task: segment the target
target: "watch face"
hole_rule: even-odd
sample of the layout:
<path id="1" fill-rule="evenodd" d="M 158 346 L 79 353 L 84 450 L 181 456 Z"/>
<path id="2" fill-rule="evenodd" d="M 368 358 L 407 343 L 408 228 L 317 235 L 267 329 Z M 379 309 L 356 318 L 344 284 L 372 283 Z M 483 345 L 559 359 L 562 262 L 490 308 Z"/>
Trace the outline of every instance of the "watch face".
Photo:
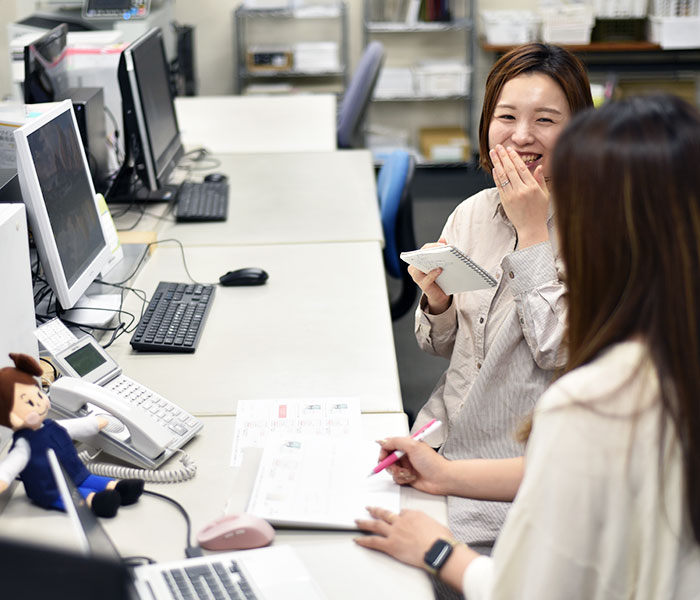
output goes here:
<path id="1" fill-rule="evenodd" d="M 453 547 L 451 543 L 445 540 L 439 539 L 433 545 L 426 553 L 424 559 L 425 563 L 434 570 L 439 570 L 446 561 L 452 551 Z"/>

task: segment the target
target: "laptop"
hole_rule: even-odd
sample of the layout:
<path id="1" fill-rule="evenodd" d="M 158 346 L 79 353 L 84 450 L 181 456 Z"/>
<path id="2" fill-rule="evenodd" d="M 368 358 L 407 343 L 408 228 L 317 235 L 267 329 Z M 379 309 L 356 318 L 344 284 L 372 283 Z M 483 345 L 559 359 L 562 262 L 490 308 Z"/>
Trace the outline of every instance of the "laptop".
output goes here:
<path id="1" fill-rule="evenodd" d="M 141 566 L 125 570 L 129 579 L 130 594 L 124 599 L 153 600 L 166 600 L 228 598 L 239 600 L 322 600 L 324 597 L 294 549 L 289 546 L 272 546 L 258 549 L 223 553 Z M 103 561 L 107 559 L 123 568 L 123 563 L 116 548 L 98 519 L 88 506 L 56 457 L 52 449 L 48 449 L 48 458 L 62 499 L 77 533 L 82 551 Z"/>

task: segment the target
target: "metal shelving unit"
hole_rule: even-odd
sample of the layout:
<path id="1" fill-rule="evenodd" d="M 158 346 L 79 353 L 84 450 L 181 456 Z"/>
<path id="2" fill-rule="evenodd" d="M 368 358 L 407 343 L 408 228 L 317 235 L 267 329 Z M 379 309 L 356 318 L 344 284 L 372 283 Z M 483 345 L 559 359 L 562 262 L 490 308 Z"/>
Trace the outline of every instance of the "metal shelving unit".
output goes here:
<path id="1" fill-rule="evenodd" d="M 347 10 L 345 2 L 340 1 L 333 5 L 263 9 L 251 8 L 241 5 L 234 11 L 236 70 L 234 74 L 235 93 L 242 94 L 249 83 L 279 83 L 286 80 L 293 81 L 300 86 L 317 84 L 321 82 L 332 86 L 337 83 L 339 93 L 347 87 L 348 71 L 348 37 Z M 248 50 L 257 44 L 288 46 L 293 56 L 294 42 L 326 41 L 337 42 L 338 54 L 338 68 L 298 69 L 293 63 L 287 68 L 250 69 L 247 59 Z M 270 28 L 269 32 L 262 31 L 262 27 L 274 23 L 280 25 L 277 30 Z M 252 41 L 251 30 L 258 26 L 257 37 Z M 319 40 L 318 35 L 329 35 L 333 38 Z"/>
<path id="2" fill-rule="evenodd" d="M 426 53 L 422 55 L 420 49 L 415 51 L 415 61 L 432 58 L 434 51 L 440 58 L 444 58 L 445 47 L 451 45 L 459 50 L 449 57 L 459 59 L 470 69 L 468 85 L 464 94 L 426 94 L 415 91 L 398 94 L 374 96 L 370 110 L 369 129 L 371 134 L 373 127 L 382 128 L 381 109 L 385 106 L 391 112 L 412 110 L 407 106 L 427 103 L 435 110 L 456 105 L 460 107 L 460 123 L 469 137 L 473 137 L 472 99 L 474 95 L 475 63 L 477 48 L 477 38 L 474 25 L 474 0 L 450 0 L 451 17 L 449 21 L 433 22 L 414 21 L 411 17 L 401 20 L 400 14 L 393 20 L 373 20 L 377 6 L 388 2 L 388 0 L 363 0 L 363 42 L 365 46 L 372 39 L 379 39 L 385 45 L 386 57 L 384 68 L 390 68 L 396 65 L 395 47 L 410 40 L 417 40 L 419 36 Z M 417 163 L 421 166 L 451 167 L 464 166 L 465 162 L 439 161 L 423 161 Z M 409 133 L 411 146 L 416 148 L 418 144 L 418 134 L 416 129 Z M 432 124 L 429 120 L 418 124 L 429 128 Z M 404 52 L 403 61 L 407 60 Z"/>

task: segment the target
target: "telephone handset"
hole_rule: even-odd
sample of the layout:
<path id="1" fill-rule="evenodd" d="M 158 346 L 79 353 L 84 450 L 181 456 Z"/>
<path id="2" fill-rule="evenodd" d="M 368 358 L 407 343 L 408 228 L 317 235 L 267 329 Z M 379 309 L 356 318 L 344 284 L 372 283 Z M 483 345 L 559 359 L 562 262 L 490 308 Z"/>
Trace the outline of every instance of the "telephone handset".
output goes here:
<path id="1" fill-rule="evenodd" d="M 49 352 L 56 367 L 64 375 L 53 383 L 50 389 L 52 412 L 59 418 L 73 418 L 92 414 L 107 417 L 108 425 L 89 441 L 89 445 L 103 450 L 109 454 L 141 468 L 156 469 L 203 428 L 201 421 L 146 387 L 122 374 L 121 369 L 92 336 L 87 335 L 79 339 L 58 319 L 53 319 L 37 329 L 35 333 L 44 348 Z M 186 479 L 194 475 L 194 468 L 183 459 L 188 473 L 174 473 L 170 478 L 154 475 L 151 479 L 161 481 Z M 127 473 L 123 472 L 105 472 L 105 468 L 99 474 L 118 477 L 139 476 L 131 472 Z"/>
<path id="2" fill-rule="evenodd" d="M 76 414 L 90 404 L 99 408 L 90 412 L 98 416 L 105 416 L 109 423 L 103 430 L 105 434 L 125 443 L 130 443 L 136 451 L 154 460 L 163 453 L 176 436 L 156 423 L 147 412 L 137 406 L 133 406 L 121 399 L 117 394 L 98 385 L 87 381 L 71 377 L 60 377 L 50 388 L 50 397 L 52 404 L 60 406 L 71 413 Z M 117 421 L 112 421 L 111 417 Z"/>

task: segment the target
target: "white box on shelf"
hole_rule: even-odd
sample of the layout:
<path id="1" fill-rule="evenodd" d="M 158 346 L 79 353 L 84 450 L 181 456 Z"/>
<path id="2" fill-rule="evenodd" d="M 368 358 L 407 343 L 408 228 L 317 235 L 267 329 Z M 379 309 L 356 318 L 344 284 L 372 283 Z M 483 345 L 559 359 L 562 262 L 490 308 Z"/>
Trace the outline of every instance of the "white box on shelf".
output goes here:
<path id="1" fill-rule="evenodd" d="M 700 0 L 653 0 L 650 5 L 649 14 L 654 16 L 677 17 L 685 17 L 700 16 Z"/>
<path id="2" fill-rule="evenodd" d="M 433 61 L 422 61 L 414 65 L 413 69 L 416 93 L 419 96 L 436 97 L 449 96 L 463 96 L 468 94 L 470 85 L 471 67 L 458 61 L 440 60 Z"/>
<path id="3" fill-rule="evenodd" d="M 487 43 L 494 45 L 507 45 L 527 43 L 538 40 L 540 22 L 541 18 L 534 12 L 526 10 L 484 10 L 480 12 L 481 24 L 481 30 Z"/>
<path id="4" fill-rule="evenodd" d="M 398 98 L 410 97 L 415 94 L 414 79 L 412 70 L 408 67 L 386 67 L 381 69 L 374 93 L 374 98 L 380 99 L 385 98 Z"/>
<path id="5" fill-rule="evenodd" d="M 648 23 L 649 34 L 648 39 L 653 42 L 658 44 L 664 49 L 681 49 L 696 48 L 700 47 L 700 16 L 682 17 L 672 17 L 650 16 Z"/>
<path id="6" fill-rule="evenodd" d="M 243 4 L 245 8 L 255 10 L 278 9 L 289 9 L 291 6 L 289 0 L 244 0 Z"/>
<path id="7" fill-rule="evenodd" d="M 338 43 L 333 41 L 327 42 L 301 42 L 294 44 L 293 48 L 294 60 L 294 70 L 302 72 L 315 72 L 338 71 L 340 67 L 338 47 Z"/>
<path id="8" fill-rule="evenodd" d="M 567 4 L 546 3 L 542 2 L 539 11 L 542 18 L 542 41 L 549 43 L 572 44 L 589 44 L 595 19 L 591 5 L 582 2 Z"/>
<path id="9" fill-rule="evenodd" d="M 594 0 L 593 5 L 595 17 L 608 19 L 611 18 L 642 18 L 646 16 L 648 0 Z"/>

